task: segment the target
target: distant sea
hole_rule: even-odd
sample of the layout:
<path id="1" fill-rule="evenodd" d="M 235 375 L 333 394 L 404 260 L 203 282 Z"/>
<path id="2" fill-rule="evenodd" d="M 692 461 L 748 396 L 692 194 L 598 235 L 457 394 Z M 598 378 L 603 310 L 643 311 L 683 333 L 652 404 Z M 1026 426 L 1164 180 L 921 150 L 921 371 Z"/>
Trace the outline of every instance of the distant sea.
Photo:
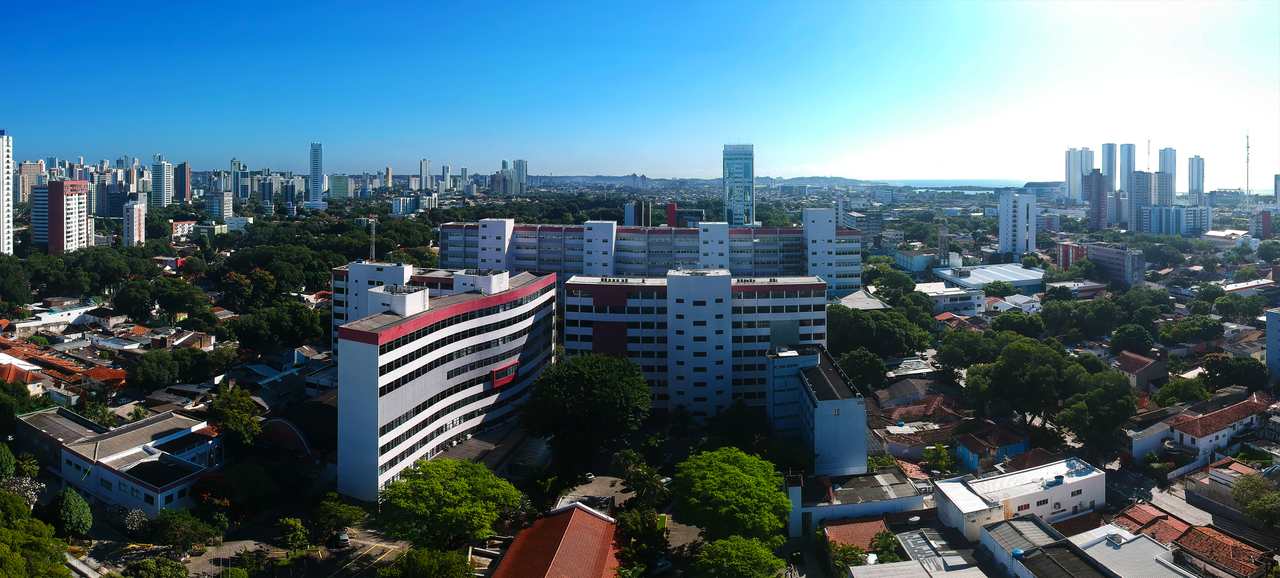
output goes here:
<path id="1" fill-rule="evenodd" d="M 1020 187 L 1029 181 L 1022 180 L 1018 181 L 1010 180 L 986 179 L 931 179 L 927 180 L 885 180 L 879 181 L 896 186 L 935 187 L 959 187 L 963 186 L 972 187 Z"/>

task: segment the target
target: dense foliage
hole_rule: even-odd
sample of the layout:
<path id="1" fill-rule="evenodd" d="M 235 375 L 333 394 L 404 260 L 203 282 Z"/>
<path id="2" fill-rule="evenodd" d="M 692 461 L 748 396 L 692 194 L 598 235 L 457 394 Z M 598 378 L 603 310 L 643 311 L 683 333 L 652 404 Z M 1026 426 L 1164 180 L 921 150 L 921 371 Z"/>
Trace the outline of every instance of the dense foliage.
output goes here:
<path id="1" fill-rule="evenodd" d="M 713 540 L 736 535 L 768 541 L 780 540 L 780 533 L 785 523 L 785 517 L 790 510 L 790 502 L 782 487 L 782 477 L 770 462 L 732 447 L 725 447 L 713 451 L 697 453 L 678 465 L 672 484 L 678 514 L 690 523 L 703 529 L 704 535 Z"/>
<path id="2" fill-rule="evenodd" d="M 483 465 L 468 461 L 441 458 L 421 461 L 402 471 L 400 477 L 386 486 L 380 496 L 379 524 L 392 536 L 412 542 L 415 546 L 442 549 L 456 548 L 468 541 L 486 538 L 493 534 L 496 527 L 519 513 L 523 500 L 521 493 L 508 482 L 496 476 Z"/>

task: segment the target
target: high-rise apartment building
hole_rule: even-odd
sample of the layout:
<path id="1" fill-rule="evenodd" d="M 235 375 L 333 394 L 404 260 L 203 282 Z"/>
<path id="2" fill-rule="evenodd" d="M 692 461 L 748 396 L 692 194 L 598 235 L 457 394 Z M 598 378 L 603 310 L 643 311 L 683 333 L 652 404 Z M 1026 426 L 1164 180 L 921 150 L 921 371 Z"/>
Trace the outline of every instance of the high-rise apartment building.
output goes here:
<path id="1" fill-rule="evenodd" d="M 428 191 L 432 189 L 431 184 L 433 176 L 430 171 L 430 167 L 431 161 L 425 158 L 420 160 L 419 175 L 419 191 Z"/>
<path id="2" fill-rule="evenodd" d="M 23 161 L 17 168 L 18 172 L 15 194 L 15 202 L 20 203 L 26 203 L 30 201 L 31 191 L 35 186 L 43 184 L 45 177 L 41 163 L 35 162 Z"/>
<path id="3" fill-rule="evenodd" d="M 515 175 L 516 186 L 518 195 L 523 195 L 527 192 L 528 172 L 526 160 L 516 159 L 512 164 Z"/>
<path id="4" fill-rule="evenodd" d="M 67 253 L 93 246 L 94 238 L 94 224 L 93 217 L 88 208 L 89 184 L 85 181 L 64 180 L 50 182 L 44 189 L 46 238 L 48 253 L 52 255 Z M 33 210 L 33 226 L 36 217 Z"/>
<path id="5" fill-rule="evenodd" d="M 20 178 L 16 172 L 13 149 L 13 138 L 4 129 L 0 129 L 0 254 L 9 255 L 14 254 L 14 241 L 13 210 L 16 195 L 14 184 Z"/>
<path id="6" fill-rule="evenodd" d="M 1102 160 L 1101 172 L 1103 176 L 1107 181 L 1106 185 L 1108 190 L 1112 191 L 1116 190 L 1116 180 L 1117 176 L 1116 165 L 1116 143 L 1104 143 L 1101 148 Z"/>
<path id="7" fill-rule="evenodd" d="M 352 195 L 352 190 L 350 177 L 346 175 L 332 175 L 329 179 L 329 197 L 341 199 L 350 198 Z"/>
<path id="8" fill-rule="evenodd" d="M 1212 209 L 1207 206 L 1170 206 L 1159 205 L 1148 207 L 1142 207 L 1137 232 L 1159 235 L 1198 236 L 1211 229 L 1212 221 Z"/>
<path id="9" fill-rule="evenodd" d="M 1001 193 L 999 201 L 999 252 L 1011 254 L 1016 258 L 1026 253 L 1035 252 L 1036 234 L 1036 221 L 1038 214 L 1036 195 L 1007 189 Z"/>
<path id="10" fill-rule="evenodd" d="M 1273 190 L 1273 194 L 1274 202 L 1280 205 L 1280 174 L 1275 174 L 1274 177 Z"/>
<path id="11" fill-rule="evenodd" d="M 1130 191 L 1132 176 L 1135 169 L 1135 156 L 1136 148 L 1134 144 L 1120 144 L 1119 169 L 1119 181 L 1117 185 L 1117 190 Z"/>
<path id="12" fill-rule="evenodd" d="M 724 220 L 732 227 L 751 226 L 755 225 L 754 200 L 754 158 L 753 145 L 746 144 L 742 145 L 724 145 L 722 163 L 722 181 L 725 216 Z"/>
<path id="13" fill-rule="evenodd" d="M 145 243 L 147 203 L 134 199 L 124 204 L 123 211 L 122 244 L 126 247 L 139 246 Z"/>
<path id="14" fill-rule="evenodd" d="M 1159 172 L 1161 172 L 1169 174 L 1175 193 L 1177 184 L 1176 171 L 1176 150 L 1173 148 L 1164 148 L 1159 151 Z"/>
<path id="15" fill-rule="evenodd" d="M 217 221 L 224 222 L 229 218 L 234 216 L 234 196 L 228 191 L 220 191 L 218 192 L 211 192 L 205 196 L 205 208 L 211 219 Z M 271 187 L 265 183 L 262 190 L 267 190 Z M 268 205 L 264 200 L 264 207 Z"/>
<path id="16" fill-rule="evenodd" d="M 152 166 L 151 181 L 151 189 L 148 195 L 148 203 L 154 207 L 162 207 L 173 204 L 174 190 L 174 169 L 172 164 L 164 159 L 161 155 L 155 155 Z"/>
<path id="17" fill-rule="evenodd" d="M 1129 214 L 1127 218 L 1127 227 L 1131 230 L 1138 230 L 1142 208 L 1155 205 L 1156 183 L 1155 174 L 1145 171 L 1134 171 L 1131 177 L 1130 189 L 1128 196 Z"/>
<path id="18" fill-rule="evenodd" d="M 389 165 L 385 167 L 384 176 L 384 180 L 383 184 L 387 189 L 389 191 L 394 189 L 393 184 L 393 174 L 392 169 Z"/>
<path id="19" fill-rule="evenodd" d="M 823 278 L 832 297 L 841 297 L 861 288 L 861 232 L 835 225 L 835 208 L 812 208 L 803 210 L 804 227 L 732 227 L 722 222 L 699 221 L 697 227 L 621 227 L 614 221 L 589 221 L 582 225 L 517 224 L 513 219 L 484 219 L 476 223 L 446 223 L 439 226 L 440 266 L 451 269 L 488 269 L 556 272 L 562 279 L 578 274 L 597 276 L 664 276 L 671 269 L 729 269 L 734 276 L 758 277 L 811 275 Z"/>
<path id="20" fill-rule="evenodd" d="M 307 193 L 307 200 L 310 202 L 321 202 L 324 198 L 324 182 L 322 143 L 313 142 L 310 146 L 310 168 Z"/>
<path id="21" fill-rule="evenodd" d="M 1154 174 L 1155 188 L 1155 205 L 1162 206 L 1173 206 L 1175 203 L 1175 186 L 1174 175 L 1166 172 L 1158 172 Z"/>
<path id="22" fill-rule="evenodd" d="M 1065 180 L 1067 187 L 1067 195 L 1069 199 L 1076 201 L 1084 201 L 1082 180 L 1084 175 L 1092 171 L 1094 163 L 1093 158 L 1093 151 L 1086 147 L 1078 149 L 1074 148 L 1070 149 L 1066 152 L 1065 165 Z"/>
<path id="23" fill-rule="evenodd" d="M 192 178 L 192 173 L 190 164 L 187 160 L 174 167 L 174 193 L 176 202 L 184 204 L 189 204 L 193 201 Z"/>
<path id="24" fill-rule="evenodd" d="M 638 364 L 648 383 L 655 408 L 684 408 L 697 418 L 714 416 L 739 400 L 756 407 L 765 405 L 767 384 L 766 354 L 776 348 L 826 344 L 827 285 L 818 277 L 735 278 L 725 269 L 678 269 L 659 277 L 634 277 L 575 275 L 565 283 L 565 355 L 596 353 L 625 357 Z"/>
<path id="25" fill-rule="evenodd" d="M 1104 229 L 1109 226 L 1112 212 L 1110 209 L 1111 193 L 1109 185 L 1112 180 L 1097 169 L 1095 169 L 1083 177 L 1082 182 L 1083 193 L 1088 204 L 1087 220 L 1089 229 L 1094 231 Z"/>
<path id="26" fill-rule="evenodd" d="M 1188 158 L 1188 192 L 1193 204 L 1198 205 L 1204 205 L 1204 159 L 1198 155 Z"/>
<path id="27" fill-rule="evenodd" d="M 417 270 L 411 266 L 386 263 L 356 262 L 332 271 L 338 364 L 338 446 L 337 487 L 341 493 L 365 501 L 375 501 L 381 488 L 418 460 L 429 459 L 476 432 L 512 419 L 538 376 L 553 358 L 556 275 L 510 274 L 504 271 L 467 271 Z"/>

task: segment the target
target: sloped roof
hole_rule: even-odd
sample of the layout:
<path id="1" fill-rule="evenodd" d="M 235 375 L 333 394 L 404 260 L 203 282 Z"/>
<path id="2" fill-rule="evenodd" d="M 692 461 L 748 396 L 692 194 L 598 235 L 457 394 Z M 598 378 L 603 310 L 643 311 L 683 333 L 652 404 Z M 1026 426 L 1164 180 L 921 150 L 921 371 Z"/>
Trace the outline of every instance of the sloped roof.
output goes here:
<path id="1" fill-rule="evenodd" d="M 1175 545 L 1192 555 L 1241 576 L 1251 576 L 1263 568 L 1267 563 L 1267 557 L 1264 552 L 1209 526 L 1197 526 L 1191 528 L 1174 542 Z"/>
<path id="2" fill-rule="evenodd" d="M 870 552 L 872 542 L 875 536 L 880 533 L 889 531 L 884 519 L 880 518 L 868 518 L 830 522 L 824 526 L 824 532 L 828 541 L 850 546 L 856 546 Z"/>
<path id="3" fill-rule="evenodd" d="M 14 383 L 29 384 L 41 381 L 46 378 L 38 372 L 24 369 L 12 364 L 0 364 L 0 380 L 9 383 Z"/>
<path id="4" fill-rule="evenodd" d="M 1146 503 L 1139 503 L 1131 506 L 1113 518 L 1112 523 L 1133 533 L 1148 535 L 1158 542 L 1167 546 L 1171 544 L 1191 528 L 1190 524 L 1152 504 Z"/>
<path id="5" fill-rule="evenodd" d="M 1135 374 L 1153 364 L 1156 360 L 1128 351 L 1123 351 L 1116 357 L 1115 362 L 1116 367 L 1121 371 L 1126 373 Z"/>
<path id="6" fill-rule="evenodd" d="M 1199 438 L 1222 430 L 1237 422 L 1265 411 L 1271 402 L 1268 396 L 1258 392 L 1242 401 L 1197 417 L 1190 416 L 1183 414 L 1171 418 L 1168 422 L 1171 428 L 1191 436 Z"/>
<path id="7" fill-rule="evenodd" d="M 552 511 L 518 534 L 498 566 L 492 578 L 613 578 L 619 565 L 613 543 L 616 521 L 580 503 L 575 502 Z"/>

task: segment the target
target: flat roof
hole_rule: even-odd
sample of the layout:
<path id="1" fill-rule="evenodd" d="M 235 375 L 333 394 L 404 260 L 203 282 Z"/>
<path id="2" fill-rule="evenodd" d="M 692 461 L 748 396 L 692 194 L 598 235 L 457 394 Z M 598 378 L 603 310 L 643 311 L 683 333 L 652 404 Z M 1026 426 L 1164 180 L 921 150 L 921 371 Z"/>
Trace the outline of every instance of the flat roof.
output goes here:
<path id="1" fill-rule="evenodd" d="M 517 289 L 536 281 L 541 278 L 533 273 L 523 272 L 510 278 L 508 290 L 488 295 L 484 294 L 477 290 L 450 294 L 443 296 L 429 298 L 427 309 L 415 315 L 403 316 L 392 313 L 380 313 L 368 316 L 341 326 L 358 331 L 378 332 L 406 321 L 416 316 L 445 307 L 498 295 Z"/>
<path id="2" fill-rule="evenodd" d="M 69 449 L 91 460 L 100 460 L 125 451 L 139 447 L 184 430 L 188 430 L 203 422 L 172 412 L 165 412 L 101 434 L 83 438 L 74 442 L 65 442 Z"/>
<path id="3" fill-rule="evenodd" d="M 1056 476 L 1062 475 L 1065 486 L 1082 480 L 1104 475 L 1102 471 L 1077 458 L 1069 458 L 1041 466 L 981 479 L 971 479 L 967 476 L 936 482 L 936 488 L 964 514 L 988 509 L 1008 499 L 1043 490 L 1045 483 L 1054 480 Z"/>
<path id="4" fill-rule="evenodd" d="M 917 283 L 914 290 L 921 292 L 929 296 L 967 295 L 973 290 L 960 287 L 948 287 L 945 282 L 932 282 L 928 283 Z"/>
<path id="5" fill-rule="evenodd" d="M 1025 268 L 1018 264 L 1009 263 L 1005 264 L 982 265 L 958 268 L 947 267 L 934 269 L 933 272 L 937 277 L 964 287 L 980 287 L 988 283 L 996 281 L 1005 281 L 1015 285 L 1039 284 L 1044 278 L 1044 271 L 1040 269 Z M 962 272 L 967 272 L 967 276 L 962 276 Z"/>
<path id="6" fill-rule="evenodd" d="M 606 276 L 572 275 L 566 283 L 581 285 L 626 285 L 649 286 L 667 286 L 667 277 Z M 731 281 L 732 285 L 804 285 L 826 283 L 817 276 L 779 276 L 777 277 L 733 277 Z M 667 276 L 728 276 L 729 272 L 724 269 L 691 270 L 687 269 L 673 269 L 668 271 Z"/>
<path id="7" fill-rule="evenodd" d="M 1070 537 L 1070 541 L 1103 566 L 1121 576 L 1137 576 L 1163 578 L 1186 578 L 1194 575 L 1175 566 L 1170 551 L 1148 535 L 1140 534 L 1136 536 L 1122 528 L 1108 524 L 1089 532 Z"/>
<path id="8" fill-rule="evenodd" d="M 24 415 L 18 418 L 56 440 L 65 444 L 69 444 L 84 438 L 102 433 L 107 430 L 69 410 L 59 407 L 55 407 Z"/>
<path id="9" fill-rule="evenodd" d="M 1027 553 L 1021 561 L 1023 565 L 1030 573 L 1038 578 L 1109 578 L 1107 574 L 1099 567 L 1099 563 L 1085 554 L 1066 539 L 1039 547 Z"/>
<path id="10" fill-rule="evenodd" d="M 162 488 L 200 471 L 200 467 L 167 455 L 158 455 L 151 459 L 141 460 L 122 470 L 127 475 L 157 488 Z"/>
<path id="11" fill-rule="evenodd" d="M 819 401 L 826 401 L 851 398 L 860 396 L 847 382 L 844 375 L 835 365 L 829 354 L 824 350 L 820 350 L 818 354 L 818 365 L 813 367 L 805 368 L 802 372 L 807 383 L 809 383 Z"/>
<path id="12" fill-rule="evenodd" d="M 902 497 L 920 495 L 915 486 L 897 467 L 886 467 L 866 474 L 828 478 L 830 489 L 829 495 L 824 487 L 806 486 L 808 497 L 802 500 L 805 505 L 816 504 L 854 504 L 881 501 Z M 828 496 L 834 497 L 831 501 L 827 501 Z M 814 481 L 820 478 L 809 478 Z"/>

